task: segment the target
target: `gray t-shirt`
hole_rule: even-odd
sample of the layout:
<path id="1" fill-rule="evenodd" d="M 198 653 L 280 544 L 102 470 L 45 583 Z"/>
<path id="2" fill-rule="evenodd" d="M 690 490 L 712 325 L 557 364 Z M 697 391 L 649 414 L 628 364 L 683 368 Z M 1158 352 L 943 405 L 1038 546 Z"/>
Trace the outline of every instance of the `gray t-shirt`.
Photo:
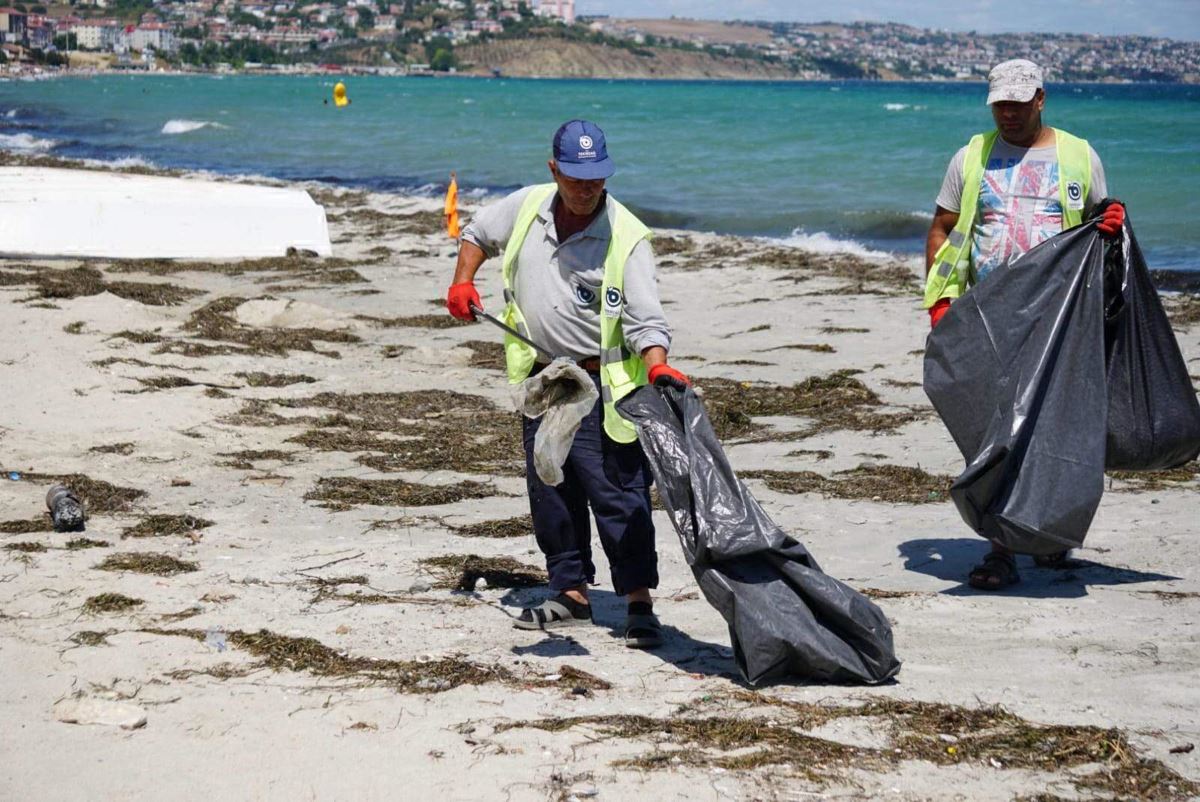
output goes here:
<path id="1" fill-rule="evenodd" d="M 516 263 L 512 288 L 533 340 L 556 354 L 582 360 L 599 354 L 601 288 L 607 251 L 611 237 L 613 207 L 610 203 L 586 228 L 559 244 L 552 210 L 558 199 L 557 193 L 544 202 L 525 239 Z M 650 245 L 645 239 L 633 248 L 625 266 L 622 329 L 627 347 L 636 354 L 651 346 L 670 347 L 671 333 L 662 310 L 657 291 L 654 258 Z M 526 187 L 484 207 L 463 230 L 462 239 L 481 248 L 489 258 L 497 256 L 511 237 L 521 205 L 533 187 Z"/>
<path id="2" fill-rule="evenodd" d="M 973 233 L 970 280 L 972 284 L 982 280 L 994 269 L 1013 260 L 1037 245 L 1062 231 L 1062 209 L 1059 190 L 1059 171 L 1055 146 L 1023 148 L 1012 145 L 998 137 L 988 159 L 981 187 Z M 963 186 L 963 166 L 967 149 L 964 145 L 955 155 L 948 166 L 936 204 L 950 211 L 960 211 Z M 1089 147 L 1091 162 L 1091 183 L 1084 202 L 1084 219 L 1095 205 L 1107 195 L 1106 179 L 1103 166 L 1096 152 Z"/>

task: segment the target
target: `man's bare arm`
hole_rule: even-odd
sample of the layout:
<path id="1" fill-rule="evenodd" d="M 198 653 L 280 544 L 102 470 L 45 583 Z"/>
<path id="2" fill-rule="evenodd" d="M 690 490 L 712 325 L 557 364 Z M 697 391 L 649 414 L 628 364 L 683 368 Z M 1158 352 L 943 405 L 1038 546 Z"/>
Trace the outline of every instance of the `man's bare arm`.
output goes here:
<path id="1" fill-rule="evenodd" d="M 940 206 L 936 206 L 934 216 L 927 237 L 925 271 L 927 275 L 933 263 L 935 255 L 957 224 L 960 212 L 948 210 Z"/>
<path id="2" fill-rule="evenodd" d="M 459 284 L 468 281 L 472 281 L 478 270 L 487 257 L 483 250 L 469 241 L 463 240 L 460 244 L 454 276 L 452 284 Z"/>

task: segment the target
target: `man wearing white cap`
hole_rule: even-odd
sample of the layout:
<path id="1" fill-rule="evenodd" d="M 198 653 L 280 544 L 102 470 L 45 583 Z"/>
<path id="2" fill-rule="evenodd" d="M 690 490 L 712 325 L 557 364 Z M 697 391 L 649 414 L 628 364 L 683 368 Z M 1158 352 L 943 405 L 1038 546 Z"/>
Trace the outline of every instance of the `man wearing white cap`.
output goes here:
<path id="1" fill-rule="evenodd" d="M 988 98 L 996 130 L 975 136 L 951 159 L 939 194 L 926 245 L 927 282 L 924 301 L 934 327 L 955 300 L 998 267 L 1007 264 L 1049 238 L 1088 219 L 1107 192 L 1104 169 L 1098 156 L 1085 140 L 1041 123 L 1046 96 L 1041 68 L 1029 60 L 1017 59 L 998 64 L 990 71 Z M 968 581 L 975 588 L 997 590 L 1020 581 L 1013 552 L 994 544 L 992 550 L 971 573 Z M 1098 228 L 1105 236 L 1116 237 L 1122 229 L 1125 213 L 1123 205 L 1111 200 L 1105 207 Z M 1064 562 L 1065 553 L 1035 558 L 1037 564 L 1051 568 Z"/>

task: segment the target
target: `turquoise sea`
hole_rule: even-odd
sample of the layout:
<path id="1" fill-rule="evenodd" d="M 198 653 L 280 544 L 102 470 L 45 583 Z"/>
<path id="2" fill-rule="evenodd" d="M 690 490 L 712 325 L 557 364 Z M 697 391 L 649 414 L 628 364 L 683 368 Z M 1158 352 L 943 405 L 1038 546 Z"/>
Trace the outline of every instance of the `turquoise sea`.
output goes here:
<path id="1" fill-rule="evenodd" d="M 992 127 L 983 84 L 677 82 L 347 77 L 350 107 L 324 105 L 336 78 L 330 76 L 117 76 L 0 82 L 0 149 L 118 162 L 311 180 L 379 189 L 440 193 L 452 169 L 466 194 L 489 195 L 546 179 L 549 141 L 559 123 L 573 117 L 588 117 L 603 126 L 619 171 L 609 184 L 613 193 L 659 225 L 783 238 L 810 247 L 919 252 L 947 160 L 973 133 Z M 1173 85 L 1087 85 L 1050 85 L 1045 121 L 1089 138 L 1106 165 L 1110 194 L 1123 199 L 1153 269 L 1200 270 L 1200 146 L 1200 87 Z"/>

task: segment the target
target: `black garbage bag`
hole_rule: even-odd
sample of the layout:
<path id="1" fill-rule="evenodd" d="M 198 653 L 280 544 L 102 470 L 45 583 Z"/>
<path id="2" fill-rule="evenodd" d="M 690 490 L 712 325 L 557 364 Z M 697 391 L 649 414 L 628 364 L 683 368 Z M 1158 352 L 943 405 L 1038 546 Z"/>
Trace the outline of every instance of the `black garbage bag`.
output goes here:
<path id="1" fill-rule="evenodd" d="M 1018 553 L 1047 554 L 1082 545 L 1103 492 L 1105 469 L 1155 470 L 1181 465 L 1200 454 L 1200 408 L 1172 330 L 1128 220 L 1121 238 L 1111 243 L 1101 237 L 1094 220 L 1052 238 L 996 272 L 953 304 L 926 341 L 924 388 L 966 460 L 966 468 L 951 487 L 951 496 L 965 521 L 979 534 Z"/>
<path id="2" fill-rule="evenodd" d="M 662 500 L 670 514 L 688 562 L 707 601 L 717 609 L 728 624 L 737 665 L 748 683 L 791 677 L 830 683 L 880 683 L 894 676 L 901 666 L 894 653 L 890 624 L 877 606 L 857 591 L 823 573 L 805 547 L 781 530 L 767 515 L 733 471 L 712 428 L 702 402 L 690 388 L 684 391 L 646 386 L 618 402 L 619 414 L 635 423 Z"/>

